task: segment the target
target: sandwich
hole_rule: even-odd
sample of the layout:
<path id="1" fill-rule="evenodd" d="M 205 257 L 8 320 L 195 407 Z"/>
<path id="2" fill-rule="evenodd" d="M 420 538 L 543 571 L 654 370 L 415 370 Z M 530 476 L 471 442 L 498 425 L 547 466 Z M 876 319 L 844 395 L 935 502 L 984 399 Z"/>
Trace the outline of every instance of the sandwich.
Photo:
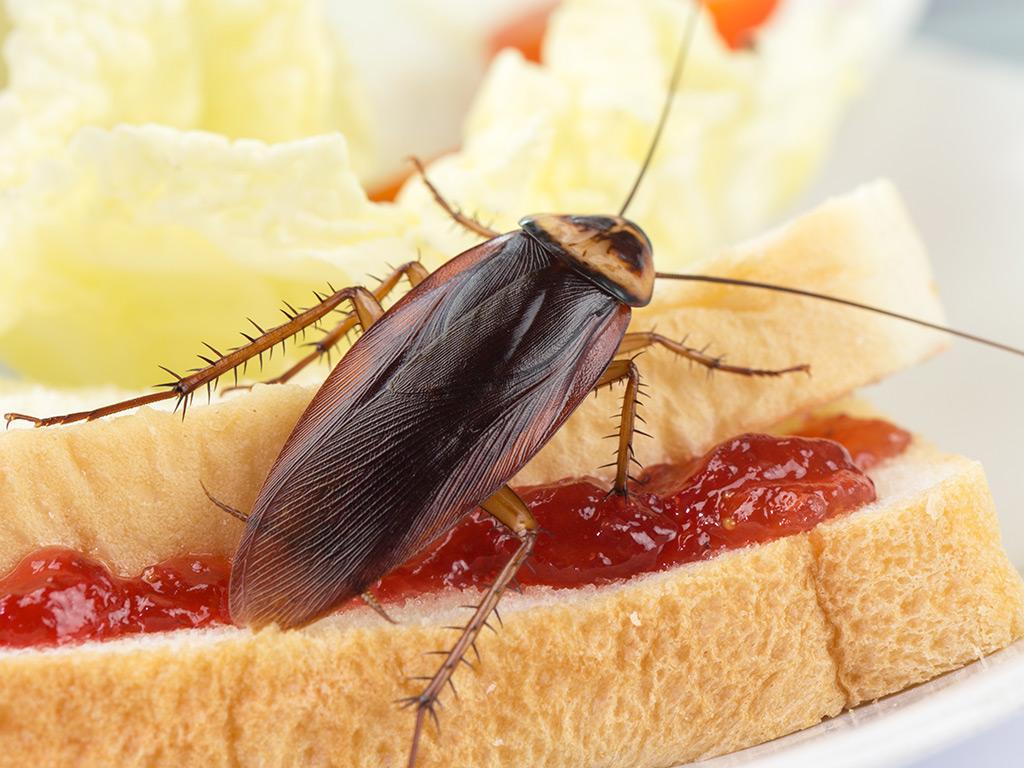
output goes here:
<path id="1" fill-rule="evenodd" d="M 820 302 L 717 285 L 661 285 L 631 327 L 697 343 L 735 362 L 769 369 L 808 363 L 812 374 L 759 379 L 712 374 L 655 348 L 636 360 L 651 394 L 641 410 L 650 437 L 635 442 L 638 471 L 626 497 L 609 494 L 607 416 L 619 407 L 620 392 L 603 390 L 587 400 L 512 482 L 552 535 L 541 538 L 520 590 L 503 598 L 500 616 L 456 674 L 437 723 L 423 734 L 417 766 L 670 766 L 767 741 L 972 662 L 1024 635 L 1024 585 L 1005 555 L 983 470 L 969 459 L 947 454 L 848 397 L 857 389 L 937 353 L 946 341 L 928 331 Z M 245 512 L 317 387 L 292 383 L 260 386 L 178 414 L 156 408 L 64 427 L 8 431 L 0 439 L 0 580 L 1 765 L 260 765 L 399 766 L 405 763 L 413 717 L 393 702 L 412 693 L 437 663 L 422 654 L 448 648 L 487 576 L 487 548 L 504 546 L 490 523 L 472 514 L 375 586 L 372 596 L 300 629 L 234 627 L 225 608 L 226 577 L 244 525 L 209 500 Z M 704 263 L 707 274 L 795 286 L 940 321 L 941 311 L 922 246 L 893 187 L 877 181 Z M 145 620 L 175 581 L 197 610 L 164 606 L 158 620 Z M 99 599 L 96 584 L 122 598 L 130 582 L 146 599 Z M 609 558 L 615 531 L 638 546 Z M 752 454 L 756 478 L 727 474 Z M 37 403 L 61 413 L 71 405 L 37 393 Z M 14 392 L 1 410 L 27 410 Z"/>

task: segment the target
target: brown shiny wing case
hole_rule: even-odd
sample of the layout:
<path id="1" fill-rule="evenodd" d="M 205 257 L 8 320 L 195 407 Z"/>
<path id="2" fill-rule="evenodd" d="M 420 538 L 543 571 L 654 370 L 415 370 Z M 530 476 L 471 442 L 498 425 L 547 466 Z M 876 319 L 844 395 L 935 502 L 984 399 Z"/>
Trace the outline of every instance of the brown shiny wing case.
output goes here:
<path id="1" fill-rule="evenodd" d="M 630 309 L 563 265 L 520 230 L 491 240 L 458 256 L 413 289 L 357 341 L 330 374 L 295 427 L 259 493 L 235 557 L 230 589 L 232 619 L 243 624 L 297 626 L 317 619 L 364 591 L 392 568 L 402 564 L 512 477 L 549 439 L 592 388 L 614 354 L 629 322 Z"/>

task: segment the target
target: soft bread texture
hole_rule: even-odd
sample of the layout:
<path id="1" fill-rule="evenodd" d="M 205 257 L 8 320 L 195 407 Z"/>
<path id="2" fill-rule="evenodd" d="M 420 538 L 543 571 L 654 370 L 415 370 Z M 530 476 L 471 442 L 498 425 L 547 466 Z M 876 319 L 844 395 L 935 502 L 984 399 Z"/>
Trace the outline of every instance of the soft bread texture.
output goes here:
<path id="1" fill-rule="evenodd" d="M 0 436 L 0 570 L 7 570 L 39 543 L 66 545 L 99 557 L 127 575 L 182 551 L 230 553 L 242 531 L 239 523 L 211 506 L 198 483 L 201 479 L 218 499 L 248 511 L 274 458 L 313 393 L 307 385 L 261 387 L 212 405 L 191 408 L 187 418 L 151 409 L 105 421 L 44 430 L 15 430 Z M 944 342 L 939 336 L 892 320 L 818 302 L 743 289 L 669 284 L 657 287 L 653 305 L 637 313 L 633 330 L 656 329 L 659 333 L 728 354 L 730 363 L 769 368 L 810 362 L 814 375 L 756 379 L 707 372 L 657 348 L 637 360 L 651 396 L 641 413 L 655 439 L 636 439 L 637 457 L 646 464 L 683 460 L 738 432 L 765 427 L 826 402 L 937 352 Z M 880 181 L 831 201 L 773 233 L 718 256 L 703 267 L 706 273 L 774 282 L 834 294 L 931 319 L 942 319 L 926 257 L 898 196 L 890 184 Z M 526 484 L 597 472 L 614 447 L 606 440 L 609 414 L 619 410 L 621 386 L 589 399 L 513 483 Z M 29 410 L 17 397 L 0 402 L 1 410 Z"/>
<path id="2" fill-rule="evenodd" d="M 440 738 L 429 728 L 418 766 L 441 768 L 627 766 L 659 768 L 744 747 L 812 724 L 858 702 L 902 689 L 1005 646 L 1024 633 L 1024 586 L 1002 551 L 994 510 L 980 465 L 917 443 L 908 453 L 874 470 L 880 501 L 802 534 L 613 586 L 565 591 L 539 589 L 509 597 L 502 611 L 505 627 L 481 640 L 482 664 L 455 675 L 460 697 L 446 696 Z M 57 650 L 0 653 L 0 766 L 53 765 L 337 766 L 347 768 L 403 767 L 413 718 L 391 701 L 416 690 L 403 677 L 428 672 L 435 663 L 421 653 L 452 642 L 443 625 L 464 618 L 466 594 L 423 599 L 397 612 L 401 626 L 389 626 L 365 608 L 355 609 L 296 632 L 232 630 L 175 633 Z"/>

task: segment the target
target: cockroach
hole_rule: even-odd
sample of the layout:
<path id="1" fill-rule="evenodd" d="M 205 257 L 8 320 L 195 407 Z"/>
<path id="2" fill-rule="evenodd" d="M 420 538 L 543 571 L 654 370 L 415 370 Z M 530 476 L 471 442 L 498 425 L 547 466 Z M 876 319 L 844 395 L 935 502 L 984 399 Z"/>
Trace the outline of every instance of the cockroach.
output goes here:
<path id="1" fill-rule="evenodd" d="M 44 418 L 8 412 L 6 421 L 27 420 L 40 427 L 90 419 L 175 397 L 184 414 L 195 392 L 347 305 L 352 309 L 306 356 L 273 382 L 282 382 L 325 354 L 356 328 L 364 331 L 329 374 L 288 437 L 248 515 L 210 497 L 222 509 L 246 522 L 234 559 L 228 598 L 232 620 L 241 625 L 297 628 L 318 620 L 358 596 L 388 619 L 369 590 L 373 584 L 427 546 L 478 506 L 516 534 L 519 546 L 477 604 L 473 614 L 421 693 L 403 701 L 416 709 L 408 766 L 413 767 L 427 716 L 436 719 L 437 699 L 533 548 L 539 529 L 527 506 L 506 483 L 543 447 L 590 392 L 625 380 L 613 493 L 626 495 L 640 373 L 630 354 L 654 344 L 711 369 L 740 375 L 773 377 L 808 370 L 804 364 L 773 370 L 734 366 L 655 333 L 627 333 L 632 309 L 650 303 L 656 279 L 699 281 L 787 293 L 878 313 L 1024 356 L 1023 350 L 884 309 L 792 287 L 704 275 L 655 272 L 650 240 L 625 214 L 654 156 L 678 87 L 697 18 L 696 2 L 684 30 L 659 120 L 641 167 L 617 215 L 531 215 L 522 219 L 517 230 L 500 235 L 452 207 L 413 161 L 435 200 L 456 222 L 486 239 L 430 274 L 416 261 L 396 268 L 373 292 L 361 286 L 333 290 L 311 309 L 287 311 L 288 322 L 246 338 L 248 343 L 223 355 L 214 348 L 205 368 L 162 385 L 165 390 L 92 410 Z M 413 287 L 386 312 L 381 303 L 404 277 Z"/>

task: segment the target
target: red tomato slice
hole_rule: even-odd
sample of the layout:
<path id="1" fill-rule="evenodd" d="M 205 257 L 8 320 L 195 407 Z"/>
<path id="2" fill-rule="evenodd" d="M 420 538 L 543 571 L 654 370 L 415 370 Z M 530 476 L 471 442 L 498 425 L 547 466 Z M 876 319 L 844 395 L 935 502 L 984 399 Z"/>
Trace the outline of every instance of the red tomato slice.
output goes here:
<path id="1" fill-rule="evenodd" d="M 705 6 L 712 15 L 716 28 L 723 39 L 730 48 L 739 49 L 749 44 L 754 31 L 768 19 L 777 7 L 779 0 L 703 0 Z M 497 30 L 490 38 L 488 49 L 491 56 L 506 47 L 519 49 L 527 60 L 540 62 L 543 40 L 550 15 L 559 3 L 555 1 L 543 4 L 513 19 Z"/>
<path id="2" fill-rule="evenodd" d="M 746 47 L 750 42 L 754 31 L 769 18 L 778 4 L 778 0 L 704 0 L 705 5 L 712 15 L 719 34 L 730 48 L 735 49 Z"/>
<path id="3" fill-rule="evenodd" d="M 543 39 L 547 28 L 549 17 L 559 2 L 547 2 L 536 7 L 523 14 L 516 16 L 492 34 L 489 41 L 488 50 L 491 58 L 504 48 L 511 47 L 520 50 L 525 58 L 531 61 L 540 62 Z"/>

